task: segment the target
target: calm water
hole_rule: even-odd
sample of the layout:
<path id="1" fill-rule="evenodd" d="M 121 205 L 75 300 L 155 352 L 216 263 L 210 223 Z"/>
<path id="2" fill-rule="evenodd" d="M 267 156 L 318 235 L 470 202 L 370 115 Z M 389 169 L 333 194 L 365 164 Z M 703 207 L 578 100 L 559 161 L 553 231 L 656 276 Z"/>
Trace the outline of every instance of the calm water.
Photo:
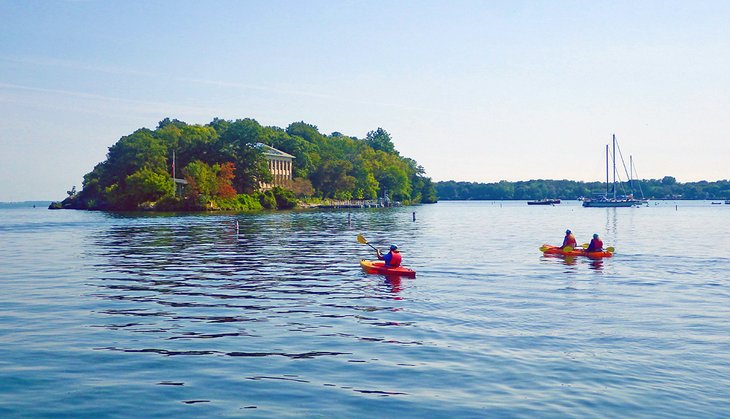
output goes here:
<path id="1" fill-rule="evenodd" d="M 246 215 L 127 215 L 25 208 L 0 210 L 0 417 L 168 417 L 249 416 L 370 417 L 374 416 L 499 417 L 729 417 L 730 405 L 730 205 L 679 201 L 654 204 L 646 208 L 586 209 L 573 202 L 551 207 L 526 206 L 524 202 L 443 202 L 435 205 L 386 210 L 352 210 L 348 226 L 348 211 L 316 211 Z M 418 278 L 396 280 L 361 273 L 357 261 L 374 253 L 355 239 L 359 232 L 376 245 L 400 244 L 406 265 L 418 270 Z M 581 244 L 597 231 L 618 254 L 602 261 L 544 258 L 537 249 L 543 243 L 560 244 L 565 228 L 572 228 Z"/>

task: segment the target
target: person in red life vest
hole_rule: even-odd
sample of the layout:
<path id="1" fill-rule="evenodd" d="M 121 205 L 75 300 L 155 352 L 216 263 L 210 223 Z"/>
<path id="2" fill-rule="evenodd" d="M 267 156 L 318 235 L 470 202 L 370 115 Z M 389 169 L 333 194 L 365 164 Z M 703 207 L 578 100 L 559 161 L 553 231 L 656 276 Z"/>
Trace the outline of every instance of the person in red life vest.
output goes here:
<path id="1" fill-rule="evenodd" d="M 599 252 L 603 250 L 603 243 L 600 239 L 598 234 L 593 234 L 593 237 L 586 251 L 589 252 Z"/>
<path id="2" fill-rule="evenodd" d="M 560 247 L 563 249 L 568 246 L 574 248 L 578 245 L 575 238 L 570 229 L 566 230 L 565 235 L 562 246 Z"/>
<path id="3" fill-rule="evenodd" d="M 386 254 L 384 256 L 378 248 L 376 253 L 379 260 L 385 260 L 385 266 L 392 267 L 399 267 L 402 261 L 402 257 L 398 250 L 398 247 L 393 243 L 390 247 L 390 251 Z"/>

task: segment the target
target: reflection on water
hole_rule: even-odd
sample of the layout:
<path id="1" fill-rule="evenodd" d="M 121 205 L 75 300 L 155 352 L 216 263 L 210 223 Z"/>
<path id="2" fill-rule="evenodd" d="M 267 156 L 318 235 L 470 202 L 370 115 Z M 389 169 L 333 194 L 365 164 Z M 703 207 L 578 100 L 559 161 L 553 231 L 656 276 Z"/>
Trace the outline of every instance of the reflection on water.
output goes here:
<path id="1" fill-rule="evenodd" d="M 587 268 L 596 271 L 602 271 L 604 266 L 604 258 L 593 258 L 578 256 L 551 254 L 545 254 L 540 258 L 546 261 L 558 261 L 565 265 L 565 266 L 574 267 L 578 265 L 587 265 Z"/>
<path id="2" fill-rule="evenodd" d="M 294 339 L 297 334 L 309 336 L 318 333 L 332 334 L 332 319 L 350 319 L 359 324 L 389 326 L 394 323 L 380 319 L 377 312 L 399 310 L 395 304 L 404 285 L 400 277 L 367 276 L 360 272 L 353 273 L 351 264 L 342 263 L 343 253 L 353 253 L 352 249 L 333 251 L 332 240 L 339 240 L 343 226 L 322 223 L 319 217 L 183 217 L 179 219 L 138 219 L 133 224 L 121 223 L 95 239 L 95 248 L 102 261 L 96 266 L 98 275 L 93 281 L 94 297 L 113 302 L 113 307 L 98 312 L 111 319 L 103 327 L 129 334 L 154 334 L 157 347 L 103 347 L 97 349 L 175 355 L 223 355 L 239 357 L 283 356 L 297 359 L 350 354 L 348 352 L 315 350 L 299 352 L 275 351 L 237 351 L 232 348 L 268 340 L 273 343 L 281 339 Z M 179 350 L 180 341 L 207 341 L 211 349 Z M 340 333 L 336 335 L 360 340 L 368 337 Z"/>
<path id="3" fill-rule="evenodd" d="M 96 310 L 97 322 L 93 327 L 106 329 L 115 335 L 112 345 L 96 345 L 94 351 L 182 358 L 207 358 L 212 362 L 227 358 L 245 362 L 250 373 L 246 378 L 254 382 L 283 382 L 305 384 L 382 397 L 402 396 L 408 393 L 393 390 L 383 382 L 354 385 L 348 380 L 305 378 L 300 366 L 282 367 L 281 359 L 295 361 L 332 358 L 334 371 L 356 364 L 381 364 L 379 360 L 358 349 L 357 343 L 403 346 L 422 345 L 423 341 L 403 338 L 385 329 L 412 327 L 413 321 L 391 318 L 401 310 L 402 292 L 407 285 L 401 278 L 365 274 L 352 263 L 352 255 L 362 252 L 352 230 L 333 213 L 248 216 L 200 216 L 123 218 L 105 233 L 94 237 L 95 275 L 88 284 L 96 290 L 89 295 L 105 302 Z M 167 373 L 157 382 L 189 388 L 189 381 L 176 379 L 179 374 Z M 206 399 L 182 400 L 185 404 L 216 401 Z M 377 214 L 376 224 L 390 217 Z M 343 247 L 343 233 L 352 239 Z M 269 365 L 257 363 L 257 359 L 268 359 Z"/>
<path id="4" fill-rule="evenodd" d="M 728 215 L 716 208 L 582 209 L 578 204 L 535 209 L 523 203 L 460 203 L 418 207 L 417 222 L 412 222 L 412 209 L 284 212 L 249 215 L 203 214 L 110 214 L 90 212 L 0 212 L 0 229 L 3 233 L 0 308 L 0 416 L 58 417 L 161 416 L 165 417 L 296 416 L 351 417 L 387 416 L 460 417 L 729 416 L 730 361 L 727 277 L 730 258 L 707 247 L 704 238 L 712 236 L 717 250 L 730 247 Z M 619 250 L 613 258 L 546 257 L 536 248 L 561 235 L 568 224 L 581 240 L 596 231 Z M 404 264 L 418 271 L 417 279 L 364 274 L 357 262 L 372 257 L 372 250 L 356 241 L 358 232 L 379 248 L 394 242 L 403 250 Z"/>

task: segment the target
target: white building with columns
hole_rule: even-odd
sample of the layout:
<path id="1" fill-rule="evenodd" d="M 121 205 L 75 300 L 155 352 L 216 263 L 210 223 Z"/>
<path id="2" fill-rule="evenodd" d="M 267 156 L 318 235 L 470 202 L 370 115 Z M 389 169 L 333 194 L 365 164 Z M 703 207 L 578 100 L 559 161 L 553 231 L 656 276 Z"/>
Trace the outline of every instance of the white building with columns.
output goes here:
<path id="1" fill-rule="evenodd" d="M 293 159 L 296 157 L 289 154 L 262 143 L 257 144 L 261 149 L 268 162 L 269 169 L 272 175 L 272 179 L 271 183 L 262 183 L 261 188 L 264 189 L 269 189 L 275 186 L 286 186 L 293 178 Z"/>

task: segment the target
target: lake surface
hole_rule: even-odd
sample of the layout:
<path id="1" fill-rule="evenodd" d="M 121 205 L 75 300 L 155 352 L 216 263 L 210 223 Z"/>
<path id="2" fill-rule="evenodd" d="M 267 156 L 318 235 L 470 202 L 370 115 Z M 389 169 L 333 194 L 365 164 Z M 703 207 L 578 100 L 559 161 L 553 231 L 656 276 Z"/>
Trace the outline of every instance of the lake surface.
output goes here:
<path id="1" fill-rule="evenodd" d="M 708 201 L 665 201 L 641 208 L 581 208 L 578 202 L 536 207 L 520 202 L 449 202 L 406 208 L 239 214 L 130 215 L 31 208 L 0 209 L 0 417 L 289 417 L 730 417 L 730 205 L 713 205 Z M 403 253 L 404 264 L 418 271 L 417 279 L 396 279 L 362 273 L 357 261 L 373 257 L 373 251 L 355 240 L 359 232 L 381 249 L 397 242 Z M 537 248 L 543 243 L 560 244 L 566 227 L 583 243 L 596 231 L 617 254 L 603 260 L 544 258 Z"/>

